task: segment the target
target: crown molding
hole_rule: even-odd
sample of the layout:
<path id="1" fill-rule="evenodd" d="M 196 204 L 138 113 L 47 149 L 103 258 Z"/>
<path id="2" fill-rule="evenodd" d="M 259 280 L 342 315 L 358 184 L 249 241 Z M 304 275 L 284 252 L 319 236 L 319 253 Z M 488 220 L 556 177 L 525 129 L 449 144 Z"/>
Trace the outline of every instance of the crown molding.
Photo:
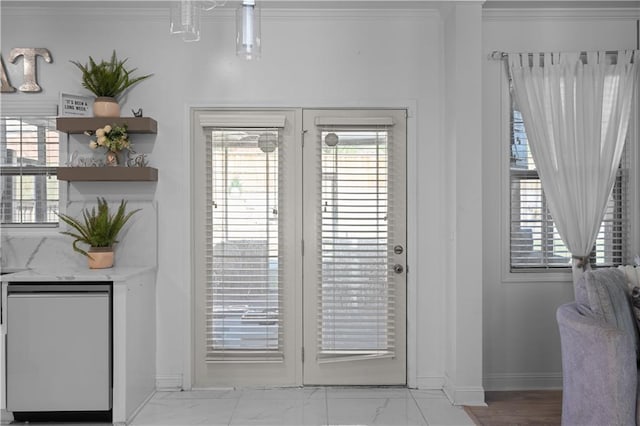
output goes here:
<path id="1" fill-rule="evenodd" d="M 640 8 L 546 8 L 542 9 L 536 8 L 510 8 L 500 9 L 484 8 L 482 14 L 483 20 L 487 21 L 516 20 L 578 20 L 600 20 L 604 19 L 613 20 L 635 20 L 640 19 Z"/>
<path id="2" fill-rule="evenodd" d="M 105 5 L 103 1 L 84 0 L 76 2 L 66 1 L 61 2 L 49 1 L 31 1 L 27 0 L 23 2 L 3 1 L 0 8 L 2 16 L 13 17 L 57 16 L 74 17 L 85 19 L 111 17 L 117 16 L 120 21 L 169 20 L 169 2 L 135 2 L 137 6 L 130 5 L 124 8 L 113 5 Z M 390 8 L 388 4 L 384 7 L 378 7 L 382 2 L 373 1 L 368 7 L 345 8 L 344 5 L 339 8 L 320 7 L 322 8 L 300 7 L 289 8 L 285 7 L 277 8 L 270 7 L 262 9 L 262 18 L 267 20 L 276 19 L 310 19 L 355 20 L 406 19 L 410 18 L 419 19 L 440 17 L 440 9 L 432 8 L 416 7 L 418 2 L 403 2 L 393 3 L 398 8 Z M 202 16 L 203 21 L 235 21 L 235 9 L 225 6 L 208 11 L 203 11 Z M 409 3 L 417 8 L 409 8 Z M 350 1 L 344 3 L 354 3 Z"/>

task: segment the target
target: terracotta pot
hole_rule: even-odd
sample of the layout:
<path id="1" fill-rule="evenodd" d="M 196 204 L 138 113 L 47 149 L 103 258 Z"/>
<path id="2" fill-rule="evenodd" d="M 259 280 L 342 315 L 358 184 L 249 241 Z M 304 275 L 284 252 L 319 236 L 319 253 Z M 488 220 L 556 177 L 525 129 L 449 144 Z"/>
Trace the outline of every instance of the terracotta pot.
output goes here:
<path id="1" fill-rule="evenodd" d="M 88 260 L 88 265 L 90 269 L 100 269 L 109 268 L 113 267 L 114 261 L 114 252 L 112 247 L 91 247 L 88 252 L 89 255 Z"/>
<path id="2" fill-rule="evenodd" d="M 96 117 L 120 117 L 120 107 L 118 103 L 115 98 L 111 97 L 98 97 L 94 99 L 93 110 L 93 115 Z"/>

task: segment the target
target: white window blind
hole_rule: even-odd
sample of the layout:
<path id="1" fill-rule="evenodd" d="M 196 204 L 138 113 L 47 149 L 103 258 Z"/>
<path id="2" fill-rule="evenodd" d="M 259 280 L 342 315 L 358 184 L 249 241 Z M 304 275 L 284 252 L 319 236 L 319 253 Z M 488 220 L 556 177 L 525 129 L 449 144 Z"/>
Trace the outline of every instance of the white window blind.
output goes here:
<path id="1" fill-rule="evenodd" d="M 2 225 L 54 225 L 58 224 L 59 190 L 56 169 L 59 164 L 59 136 L 55 126 L 55 117 L 39 116 L 17 116 L 3 116 L 0 122 L 0 186 L 1 190 L 0 215 Z"/>
<path id="2" fill-rule="evenodd" d="M 283 155 L 280 141 L 281 131 L 278 127 L 205 127 L 207 139 L 207 265 L 207 361 L 280 361 L 283 356 L 282 268 L 280 210 L 279 189 Z M 266 124 L 265 120 L 255 124 Z"/>
<path id="3" fill-rule="evenodd" d="M 316 143 L 319 168 L 321 175 L 317 207 L 320 219 L 317 225 L 318 263 L 319 278 L 318 283 L 318 362 L 328 362 L 346 359 L 394 356 L 394 328 L 395 288 L 390 277 L 388 243 L 392 237 L 394 224 L 389 221 L 392 216 L 393 200 L 388 190 L 394 161 L 389 155 L 392 136 L 390 121 L 374 124 L 361 123 L 356 126 L 318 121 L 320 140 Z"/>
<path id="4" fill-rule="evenodd" d="M 521 271 L 554 268 L 570 268 L 571 254 L 562 241 L 553 222 L 535 165 L 530 151 L 522 117 L 519 111 L 513 106 L 511 127 L 510 194 L 511 203 L 510 252 L 511 271 Z M 625 258 L 628 206 L 628 157 L 625 149 L 612 193 L 609 198 L 605 215 L 598 234 L 591 256 L 591 264 L 599 266 L 616 266 L 622 264 Z"/>

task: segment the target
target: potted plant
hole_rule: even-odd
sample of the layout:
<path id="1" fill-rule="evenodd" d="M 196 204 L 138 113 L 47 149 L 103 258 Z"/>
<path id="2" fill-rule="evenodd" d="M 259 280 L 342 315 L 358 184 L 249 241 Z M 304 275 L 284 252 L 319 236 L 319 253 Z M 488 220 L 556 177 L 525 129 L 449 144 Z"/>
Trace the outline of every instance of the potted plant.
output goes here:
<path id="1" fill-rule="evenodd" d="M 114 245 L 117 241 L 117 235 L 133 214 L 139 211 L 139 209 L 126 213 L 126 201 L 122 200 L 116 213 L 111 215 L 107 201 L 103 198 L 98 198 L 97 212 L 95 206 L 91 210 L 87 208 L 82 211 L 83 220 L 80 220 L 64 214 L 58 214 L 60 219 L 75 230 L 74 232 L 68 231 L 61 231 L 63 235 L 68 235 L 75 239 L 72 244 L 74 251 L 88 257 L 88 266 L 92 269 L 112 268 L 114 261 Z M 78 247 L 77 243 L 83 243 L 89 245 L 88 252 Z"/>
<path id="2" fill-rule="evenodd" d="M 88 64 L 83 64 L 77 61 L 70 61 L 82 71 L 82 85 L 96 96 L 94 103 L 94 116 L 101 117 L 120 117 L 120 108 L 118 102 L 122 95 L 133 85 L 151 76 L 151 74 L 135 77 L 132 75 L 137 69 L 128 69 L 124 66 L 128 58 L 121 60 L 117 58 L 115 49 L 109 61 L 102 60 L 97 63 L 90 55 Z"/>

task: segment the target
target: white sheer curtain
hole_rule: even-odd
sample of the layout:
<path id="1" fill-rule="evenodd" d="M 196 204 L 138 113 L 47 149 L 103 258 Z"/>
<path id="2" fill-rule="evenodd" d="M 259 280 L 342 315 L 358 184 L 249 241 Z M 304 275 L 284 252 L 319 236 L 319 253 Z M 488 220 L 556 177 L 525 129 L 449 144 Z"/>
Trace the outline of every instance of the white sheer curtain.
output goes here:
<path id="1" fill-rule="evenodd" d="M 604 213 L 608 197 L 613 187 L 627 132 L 640 51 L 618 51 L 617 57 L 601 52 L 587 52 L 586 57 L 579 53 L 509 54 L 508 59 L 516 102 L 522 114 L 532 153 L 549 206 L 550 211 L 561 237 L 573 256 L 574 282 L 588 265 L 588 258 L 593 247 Z"/>

